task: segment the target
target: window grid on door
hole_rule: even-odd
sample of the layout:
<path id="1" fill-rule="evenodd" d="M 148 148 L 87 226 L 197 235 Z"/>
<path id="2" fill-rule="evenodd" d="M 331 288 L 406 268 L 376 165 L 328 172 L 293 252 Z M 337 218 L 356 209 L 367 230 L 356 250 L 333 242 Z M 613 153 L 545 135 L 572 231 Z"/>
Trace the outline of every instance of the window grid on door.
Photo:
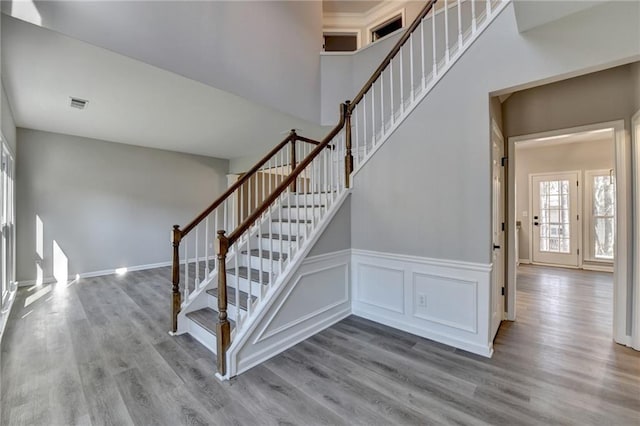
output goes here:
<path id="1" fill-rule="evenodd" d="M 539 224 L 540 228 L 539 241 L 539 250 L 542 252 L 559 253 L 571 253 L 569 206 L 570 208 L 569 189 L 569 180 L 540 181 L 540 211 Z"/>
<path id="2" fill-rule="evenodd" d="M 593 236 L 592 243 L 593 256 L 597 259 L 608 260 L 613 260 L 614 256 L 615 220 L 615 178 L 610 175 L 598 175 L 593 176 L 592 187 L 592 224 L 591 222 Z"/>

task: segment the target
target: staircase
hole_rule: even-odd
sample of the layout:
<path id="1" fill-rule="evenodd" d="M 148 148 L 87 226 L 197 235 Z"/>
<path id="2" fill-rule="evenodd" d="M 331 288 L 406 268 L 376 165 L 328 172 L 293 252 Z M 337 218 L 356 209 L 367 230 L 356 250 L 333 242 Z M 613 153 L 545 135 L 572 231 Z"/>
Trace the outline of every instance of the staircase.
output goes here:
<path id="1" fill-rule="evenodd" d="M 173 229 L 172 306 L 172 334 L 189 333 L 217 356 L 218 377 L 227 379 L 239 373 L 237 365 L 243 349 L 258 342 L 252 335 L 259 323 L 269 318 L 269 309 L 283 293 L 295 272 L 349 194 L 351 179 L 436 84 L 439 80 L 506 5 L 506 1 L 455 0 L 439 2 L 430 0 L 353 100 L 340 105 L 340 123 L 320 142 L 302 136 L 293 131 L 201 214 L 182 229 L 176 224 Z"/>

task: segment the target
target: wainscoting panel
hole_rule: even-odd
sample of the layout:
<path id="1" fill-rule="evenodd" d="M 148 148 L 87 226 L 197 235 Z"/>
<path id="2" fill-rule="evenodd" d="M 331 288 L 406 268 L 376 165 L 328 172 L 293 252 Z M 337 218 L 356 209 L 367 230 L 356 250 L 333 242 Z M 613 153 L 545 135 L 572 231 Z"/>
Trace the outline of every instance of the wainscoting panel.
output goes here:
<path id="1" fill-rule="evenodd" d="M 393 327 L 481 355 L 491 356 L 493 349 L 489 337 L 490 323 L 491 265 L 375 252 L 352 249 L 352 309 L 354 314 Z"/>
<path id="2" fill-rule="evenodd" d="M 259 325 L 248 337 L 245 344 L 238 350 L 237 355 L 232 361 L 237 375 L 261 363 L 351 314 L 350 263 L 350 250 L 337 252 L 310 257 L 306 259 L 288 282 L 285 289 L 278 295 L 276 299 L 261 316 Z"/>

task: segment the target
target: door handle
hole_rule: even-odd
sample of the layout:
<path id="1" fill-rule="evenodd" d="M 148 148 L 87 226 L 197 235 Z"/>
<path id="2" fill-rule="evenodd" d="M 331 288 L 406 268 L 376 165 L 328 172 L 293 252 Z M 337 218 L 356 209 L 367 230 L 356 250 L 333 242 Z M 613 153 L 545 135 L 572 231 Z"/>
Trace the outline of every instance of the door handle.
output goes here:
<path id="1" fill-rule="evenodd" d="M 535 221 L 537 222 L 534 222 L 534 225 L 537 226 L 539 225 L 539 222 Z"/>
<path id="2" fill-rule="evenodd" d="M 499 245 L 494 244 L 493 247 L 494 250 L 500 249 L 502 247 Z"/>

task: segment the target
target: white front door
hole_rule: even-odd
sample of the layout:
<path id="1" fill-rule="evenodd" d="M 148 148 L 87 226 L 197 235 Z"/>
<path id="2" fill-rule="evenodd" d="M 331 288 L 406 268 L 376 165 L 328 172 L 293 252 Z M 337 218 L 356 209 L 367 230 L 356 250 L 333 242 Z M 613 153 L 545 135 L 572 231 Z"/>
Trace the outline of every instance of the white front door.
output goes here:
<path id="1" fill-rule="evenodd" d="M 533 262 L 538 263 L 567 266 L 579 266 L 579 239 L 578 184 L 579 174 L 575 171 L 555 174 L 531 175 L 532 216 Z"/>
<path id="2" fill-rule="evenodd" d="M 503 317 L 504 307 L 504 294 L 503 290 L 505 273 L 504 268 L 505 264 L 504 259 L 504 194 L 503 190 L 504 178 L 504 168 L 502 164 L 504 142 L 501 133 L 494 123 L 492 134 L 492 228 L 493 251 L 492 262 L 493 266 L 492 275 L 492 300 L 491 337 L 494 339 Z"/>

